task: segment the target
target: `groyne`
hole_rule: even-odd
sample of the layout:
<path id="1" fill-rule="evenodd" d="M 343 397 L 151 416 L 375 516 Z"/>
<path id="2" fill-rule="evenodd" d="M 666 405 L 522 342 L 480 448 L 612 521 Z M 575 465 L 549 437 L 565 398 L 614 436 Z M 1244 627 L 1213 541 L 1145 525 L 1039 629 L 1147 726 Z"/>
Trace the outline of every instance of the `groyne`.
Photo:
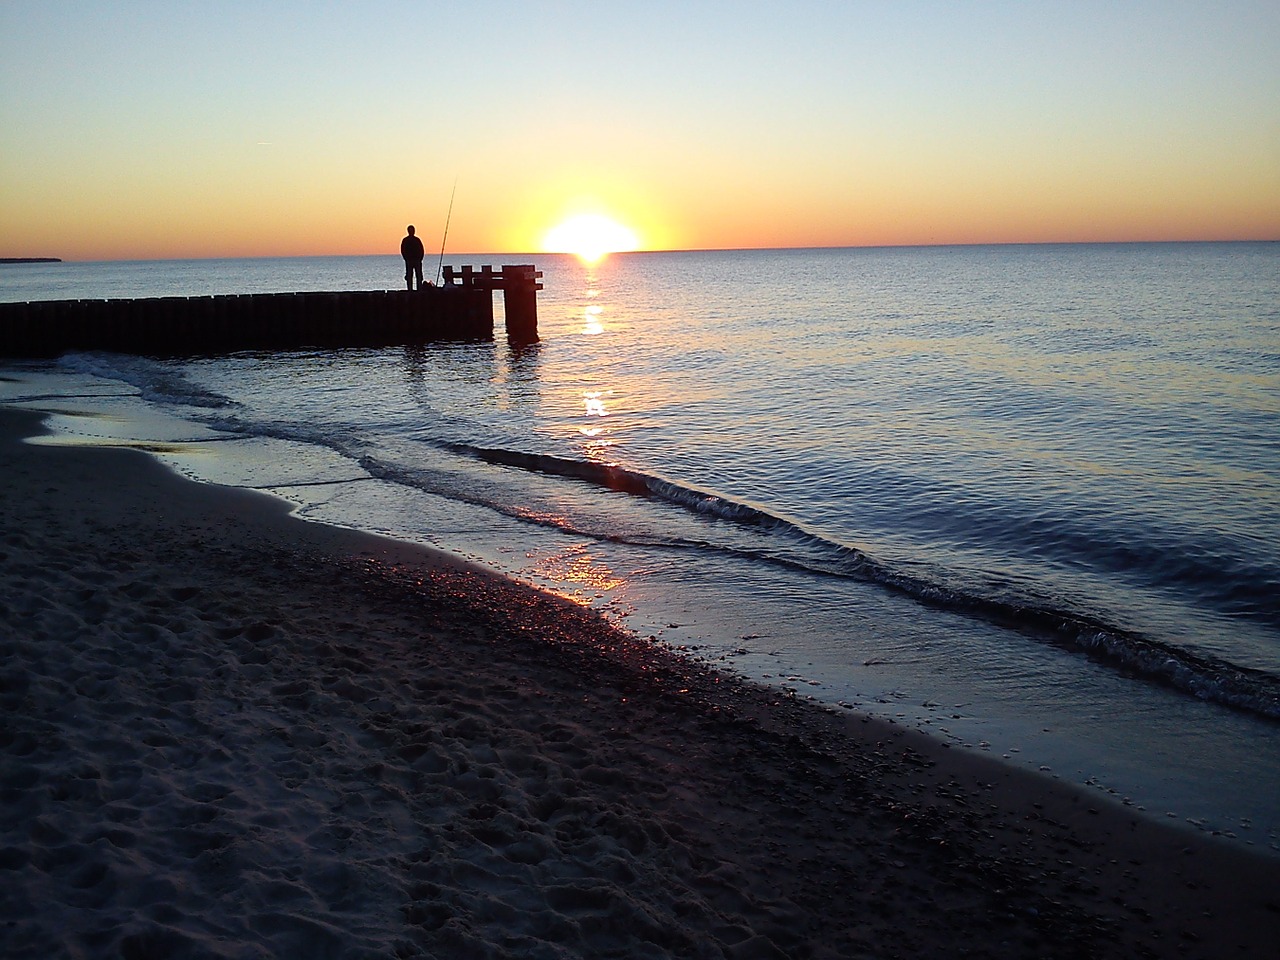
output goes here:
<path id="1" fill-rule="evenodd" d="M 512 343 L 532 343 L 538 340 L 536 296 L 541 273 L 528 264 L 500 268 L 446 268 L 446 284 L 411 291 L 361 291 L 253 294 L 125 299 L 36 301 L 0 304 L 0 357 L 54 357 L 71 350 L 99 350 L 155 356 L 205 355 L 240 351 L 399 345 L 443 341 L 494 339 L 493 291 L 503 290 L 506 336 Z"/>

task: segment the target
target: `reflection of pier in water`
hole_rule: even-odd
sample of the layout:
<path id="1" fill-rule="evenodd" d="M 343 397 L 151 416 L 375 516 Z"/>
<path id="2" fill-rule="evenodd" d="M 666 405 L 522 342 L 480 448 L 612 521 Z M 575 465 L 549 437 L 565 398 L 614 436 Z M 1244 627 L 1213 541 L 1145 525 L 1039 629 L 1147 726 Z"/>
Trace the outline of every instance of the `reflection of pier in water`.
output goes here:
<path id="1" fill-rule="evenodd" d="M 503 291 L 506 338 L 515 345 L 538 341 L 536 295 L 542 274 L 533 265 L 507 265 L 498 269 L 444 266 L 445 284 L 414 291 L 365 291 L 220 295 L 214 296 L 0 303 L 0 356 L 48 357 L 72 350 L 99 350 L 146 355 L 190 355 L 238 351 L 377 346 L 463 340 L 491 340 L 494 336 L 493 292 Z"/>

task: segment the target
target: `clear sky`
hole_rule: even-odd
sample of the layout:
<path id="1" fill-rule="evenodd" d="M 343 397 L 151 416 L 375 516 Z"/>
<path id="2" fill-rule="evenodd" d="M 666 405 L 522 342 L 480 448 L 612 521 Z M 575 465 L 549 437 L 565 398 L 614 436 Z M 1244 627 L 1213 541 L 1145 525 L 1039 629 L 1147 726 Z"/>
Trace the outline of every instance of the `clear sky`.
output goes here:
<path id="1" fill-rule="evenodd" d="M 1280 239 L 1280 3 L 1275 0 L 1133 0 L 673 2 L 487 2 L 401 2 L 0 0 L 0 256 L 57 256 L 69 259 L 395 253 L 406 223 L 414 223 L 429 249 L 440 240 L 456 182 L 448 245 L 455 252 L 536 252 L 551 229 L 575 212 L 611 217 L 651 249 L 1168 239 Z"/>

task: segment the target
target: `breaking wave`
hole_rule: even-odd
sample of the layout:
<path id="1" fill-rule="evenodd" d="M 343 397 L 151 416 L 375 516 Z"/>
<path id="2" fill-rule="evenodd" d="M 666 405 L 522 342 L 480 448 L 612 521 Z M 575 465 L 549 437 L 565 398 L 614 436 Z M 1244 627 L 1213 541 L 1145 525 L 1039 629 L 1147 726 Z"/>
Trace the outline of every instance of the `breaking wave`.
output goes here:
<path id="1" fill-rule="evenodd" d="M 828 539 L 798 523 L 756 507 L 651 474 L 611 464 L 458 443 L 444 443 L 449 451 L 488 463 L 575 480 L 620 493 L 660 500 L 697 515 L 774 533 L 759 550 L 673 538 L 664 545 L 674 549 L 709 549 L 818 574 L 873 582 L 931 606 L 976 617 L 1062 647 L 1074 649 L 1136 677 L 1164 685 L 1199 698 L 1280 721 L 1280 680 L 1272 675 L 1199 654 L 1108 623 L 1089 615 L 1055 607 L 1031 598 L 985 595 L 910 572 L 892 563 L 881 561 L 860 549 Z M 629 542 L 627 537 L 602 536 L 598 532 L 574 527 L 575 534 Z"/>

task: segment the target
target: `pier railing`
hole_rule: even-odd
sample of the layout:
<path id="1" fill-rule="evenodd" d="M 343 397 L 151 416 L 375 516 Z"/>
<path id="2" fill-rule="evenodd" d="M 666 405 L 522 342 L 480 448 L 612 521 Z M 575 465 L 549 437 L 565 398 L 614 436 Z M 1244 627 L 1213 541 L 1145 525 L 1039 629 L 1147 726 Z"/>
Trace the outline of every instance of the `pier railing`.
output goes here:
<path id="1" fill-rule="evenodd" d="M 505 322 L 508 338 L 517 342 L 528 343 L 537 341 L 537 308 L 536 293 L 544 287 L 539 281 L 543 274 L 532 265 L 507 265 L 496 271 L 490 266 L 484 264 L 477 273 L 471 266 L 464 266 L 457 270 L 450 266 L 443 267 L 443 277 L 446 288 L 456 285 L 466 289 L 477 289 L 489 291 L 503 290 Z"/>

